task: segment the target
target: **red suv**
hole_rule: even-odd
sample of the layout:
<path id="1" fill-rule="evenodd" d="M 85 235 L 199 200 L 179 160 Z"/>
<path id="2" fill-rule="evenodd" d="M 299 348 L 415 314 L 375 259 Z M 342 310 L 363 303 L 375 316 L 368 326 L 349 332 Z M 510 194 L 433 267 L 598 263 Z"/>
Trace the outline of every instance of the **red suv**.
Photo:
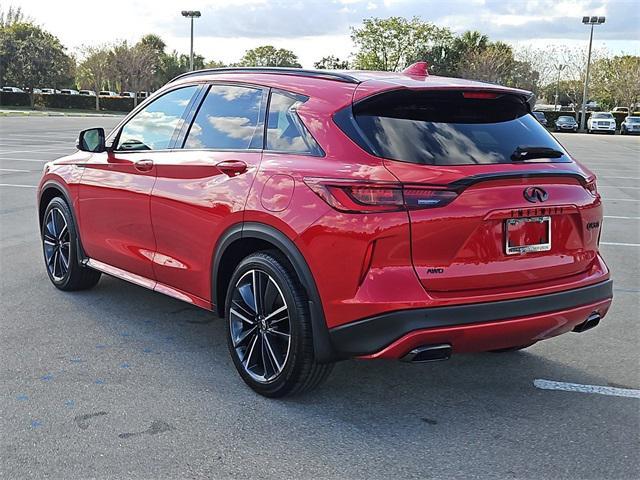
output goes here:
<path id="1" fill-rule="evenodd" d="M 196 71 L 179 76 L 135 109 L 107 137 L 100 128 L 81 131 L 76 152 L 46 165 L 38 197 L 44 256 L 50 280 L 61 290 L 91 288 L 103 272 L 216 312 L 226 320 L 229 351 L 244 382 L 263 395 L 276 397 L 311 389 L 327 377 L 334 361 L 350 357 L 399 359 L 414 362 L 445 359 L 452 353 L 514 350 L 569 331 L 584 331 L 598 324 L 613 300 L 610 274 L 598 251 L 603 209 L 593 174 L 574 160 L 531 114 L 532 95 L 526 91 L 457 79 L 429 76 L 423 63 L 401 72 L 341 72 L 267 68 L 237 68 Z"/>

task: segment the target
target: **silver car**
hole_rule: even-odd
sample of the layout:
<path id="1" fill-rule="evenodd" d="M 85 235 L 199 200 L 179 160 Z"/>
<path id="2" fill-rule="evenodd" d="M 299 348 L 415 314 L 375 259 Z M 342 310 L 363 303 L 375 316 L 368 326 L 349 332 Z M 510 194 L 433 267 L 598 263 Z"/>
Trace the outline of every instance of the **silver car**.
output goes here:
<path id="1" fill-rule="evenodd" d="M 621 135 L 632 134 L 640 134 L 640 116 L 627 116 L 621 125 Z"/>

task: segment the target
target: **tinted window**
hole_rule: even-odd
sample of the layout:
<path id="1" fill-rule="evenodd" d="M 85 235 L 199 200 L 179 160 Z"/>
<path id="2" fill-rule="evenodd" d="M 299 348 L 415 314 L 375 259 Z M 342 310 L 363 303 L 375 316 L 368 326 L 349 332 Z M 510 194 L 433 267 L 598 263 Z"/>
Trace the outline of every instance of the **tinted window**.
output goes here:
<path id="1" fill-rule="evenodd" d="M 174 133 L 176 129 L 182 126 L 182 117 L 194 93 L 198 87 L 192 86 L 171 91 L 158 98 L 135 115 L 122 129 L 118 143 L 117 150 L 156 150 L 168 148 Z"/>
<path id="2" fill-rule="evenodd" d="M 564 152 L 562 148 L 538 121 L 530 114 L 525 100 L 519 96 L 504 94 L 486 98 L 474 98 L 459 92 L 425 92 L 402 90 L 379 95 L 354 106 L 355 119 L 376 154 L 386 158 L 414 163 L 432 165 L 454 165 L 512 163 L 511 156 L 519 146 L 547 147 Z M 566 154 L 558 158 L 553 158 L 554 162 L 571 161 Z M 550 159 L 536 159 L 531 161 L 545 162 Z"/>
<path id="3" fill-rule="evenodd" d="M 557 119 L 560 121 L 570 122 L 574 122 L 575 121 L 574 117 L 568 116 L 561 116 Z"/>
<path id="4" fill-rule="evenodd" d="M 248 87 L 217 85 L 213 85 L 207 94 L 190 128 L 184 147 L 188 149 L 199 149 L 204 148 L 242 150 L 252 148 L 262 148 L 263 124 L 260 119 L 263 94 L 262 90 Z"/>
<path id="5" fill-rule="evenodd" d="M 276 92 L 272 92 L 270 100 L 267 130 L 266 149 L 274 151 L 320 155 L 322 154 L 319 147 L 303 125 L 296 112 L 296 108 L 306 100 L 306 98 L 297 96 L 283 94 Z"/>
<path id="6" fill-rule="evenodd" d="M 594 113 L 593 116 L 593 118 L 602 118 L 609 119 L 613 118 L 613 115 L 610 113 Z"/>

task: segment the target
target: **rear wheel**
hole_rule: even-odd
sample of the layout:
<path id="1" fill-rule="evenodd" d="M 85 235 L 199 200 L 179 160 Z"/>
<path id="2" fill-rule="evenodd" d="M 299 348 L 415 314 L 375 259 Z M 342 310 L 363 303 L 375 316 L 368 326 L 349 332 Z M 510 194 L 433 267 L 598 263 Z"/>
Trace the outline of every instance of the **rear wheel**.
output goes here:
<path id="1" fill-rule="evenodd" d="M 314 388 L 327 378 L 332 368 L 332 364 L 319 364 L 315 360 L 307 296 L 295 273 L 285 257 L 275 250 L 250 255 L 239 264 L 231 278 L 226 299 L 226 316 L 228 332 L 228 346 L 235 366 L 244 381 L 259 394 L 269 397 L 281 397 L 300 393 Z"/>
<path id="2" fill-rule="evenodd" d="M 70 209 L 63 199 L 56 197 L 51 200 L 45 212 L 41 229 L 43 252 L 48 275 L 52 283 L 59 289 L 67 291 L 87 289 L 96 285 L 100 279 L 101 273 L 81 265 L 78 258 L 77 245 L 77 230 Z"/>

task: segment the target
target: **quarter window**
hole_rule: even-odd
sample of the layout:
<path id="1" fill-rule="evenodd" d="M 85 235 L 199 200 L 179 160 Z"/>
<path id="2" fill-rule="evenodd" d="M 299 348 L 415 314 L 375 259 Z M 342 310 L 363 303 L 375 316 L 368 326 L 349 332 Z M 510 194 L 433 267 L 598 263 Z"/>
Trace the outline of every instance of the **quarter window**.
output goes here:
<path id="1" fill-rule="evenodd" d="M 306 98 L 297 96 L 283 94 L 276 92 L 272 92 L 270 102 L 267 129 L 266 149 L 274 151 L 318 155 L 322 155 L 320 148 L 301 122 L 296 112 L 296 108 L 306 100 Z"/>
<path id="2" fill-rule="evenodd" d="M 183 124 L 183 116 L 198 86 L 190 86 L 171 91 L 161 96 L 135 115 L 123 128 L 118 141 L 117 150 L 129 151 L 146 150 L 159 150 L 169 148 L 173 136 L 177 129 L 181 128 Z"/>
<path id="3" fill-rule="evenodd" d="M 260 89 L 238 86 L 212 85 L 203 102 L 188 133 L 184 148 L 189 149 L 203 149 L 244 150 L 252 148 L 262 149 L 263 121 L 261 121 L 261 110 L 264 92 Z"/>

